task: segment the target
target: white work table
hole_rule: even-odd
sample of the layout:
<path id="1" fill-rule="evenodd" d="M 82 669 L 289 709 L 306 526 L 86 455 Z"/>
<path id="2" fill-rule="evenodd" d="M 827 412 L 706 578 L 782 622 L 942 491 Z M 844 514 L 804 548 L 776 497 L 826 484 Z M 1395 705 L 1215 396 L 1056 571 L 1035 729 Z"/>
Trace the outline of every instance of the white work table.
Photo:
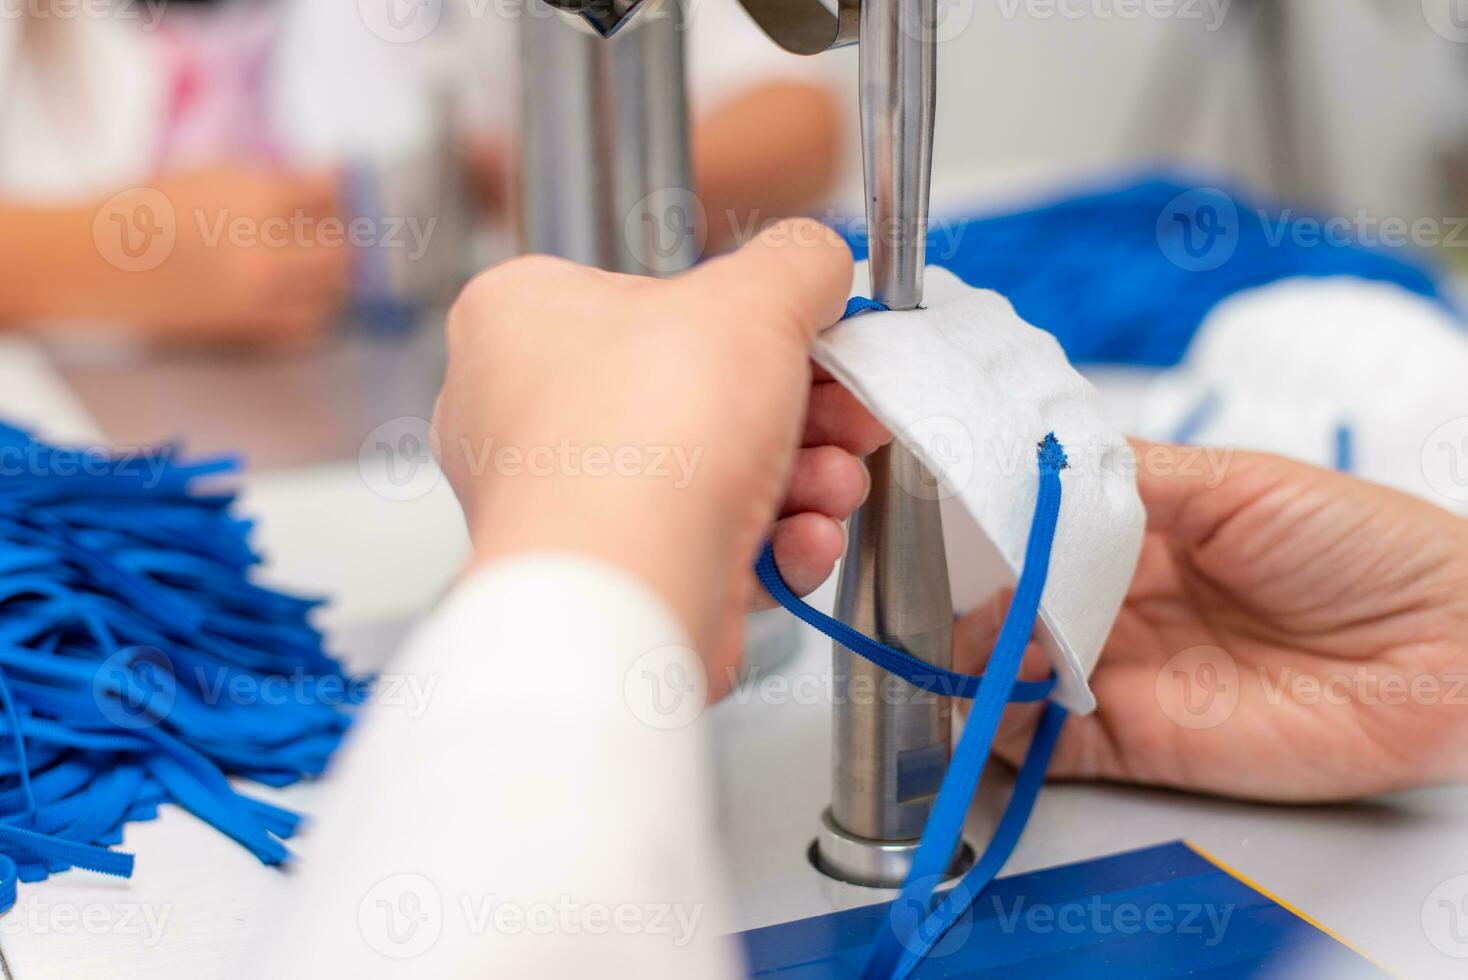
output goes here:
<path id="1" fill-rule="evenodd" d="M 71 353 L 49 359 L 25 342 L 0 341 L 0 419 L 39 426 L 58 436 L 136 442 L 179 438 L 201 453 L 231 448 L 249 460 L 244 508 L 257 518 L 269 582 L 335 597 L 325 617 L 334 648 L 359 670 L 385 665 L 411 624 L 449 586 L 465 548 L 463 530 L 451 496 L 441 483 L 416 500 L 395 502 L 373 492 L 356 461 L 361 442 L 384 421 L 429 411 L 442 358 L 431 335 L 404 342 L 339 341 L 322 353 L 229 365 L 203 357 L 135 360 L 119 375 L 115 360 Z M 1437 948 L 1424 924 L 1446 881 L 1463 884 L 1455 899 L 1468 897 L 1468 788 L 1437 789 L 1345 807 L 1268 807 L 1120 787 L 1065 785 L 1047 787 L 1009 871 L 1024 871 L 1185 837 L 1404 977 L 1462 977 L 1468 965 Z M 247 852 L 190 815 L 170 805 L 157 821 L 130 826 L 124 846 L 137 855 L 137 873 L 129 882 L 72 872 L 21 887 L 19 903 L 0 923 L 0 952 L 12 980 L 64 977 L 70 980 L 207 980 L 245 976 L 239 964 L 252 947 L 271 942 L 263 914 L 291 889 L 290 872 L 263 867 Z M 791 695 L 785 686 L 747 688 L 713 710 L 738 928 L 761 926 L 874 901 L 874 895 L 829 883 L 810 868 L 804 857 L 828 794 L 829 704 L 825 683 L 796 685 L 819 696 Z M 799 652 L 778 675 L 820 681 L 828 668 L 829 644 L 802 626 Z M 309 814 L 330 779 L 322 783 L 254 793 Z M 973 837 L 982 841 L 1001 793 L 986 794 L 970 816 Z M 317 844 L 309 828 L 289 845 L 305 861 Z M 830 603 L 829 584 L 813 601 Z"/>

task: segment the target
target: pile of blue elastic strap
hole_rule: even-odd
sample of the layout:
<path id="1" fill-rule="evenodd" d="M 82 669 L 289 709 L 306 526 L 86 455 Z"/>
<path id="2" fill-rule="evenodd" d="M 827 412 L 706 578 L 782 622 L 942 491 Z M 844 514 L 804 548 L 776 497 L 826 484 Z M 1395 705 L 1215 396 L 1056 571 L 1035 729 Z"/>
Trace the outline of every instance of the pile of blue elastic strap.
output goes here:
<path id="1" fill-rule="evenodd" d="M 1394 284 L 1414 293 L 1445 302 L 1439 287 L 1423 267 L 1421 254 L 1411 247 L 1365 247 L 1321 230 L 1322 218 L 1297 207 L 1262 201 L 1242 191 L 1218 188 L 1214 181 L 1149 177 L 1070 196 L 1012 213 L 931 219 L 927 262 L 949 269 L 969 285 L 996 290 L 1010 300 L 1021 318 L 1056 335 L 1072 363 L 1171 367 L 1179 362 L 1208 313 L 1220 302 L 1242 291 L 1294 277 L 1348 276 Z M 866 240 L 858 235 L 848 239 L 858 257 L 866 255 Z"/>
<path id="2" fill-rule="evenodd" d="M 279 787 L 322 772 L 349 723 L 348 707 L 364 697 L 364 684 L 345 675 L 307 619 L 315 603 L 262 588 L 248 578 L 259 559 L 247 542 L 250 524 L 231 515 L 232 496 L 206 484 L 238 467 L 232 458 L 184 463 L 170 446 L 130 453 L 51 447 L 16 429 L 0 425 L 0 750 L 0 911 L 15 904 L 17 880 L 31 882 L 71 867 L 129 877 L 133 856 L 113 850 L 128 822 L 155 818 L 160 803 L 177 803 L 241 844 L 268 865 L 284 862 L 299 816 L 235 790 L 229 776 Z"/>
<path id="3" fill-rule="evenodd" d="M 964 675 L 930 665 L 901 650 L 882 644 L 804 603 L 787 586 L 777 569 L 773 547 L 767 543 L 756 565 L 756 575 L 771 597 L 795 616 L 858 655 L 925 691 L 972 700 L 963 732 L 936 799 L 910 871 L 870 949 L 862 980 L 906 980 L 965 916 L 1005 865 L 1018 843 L 1040 791 L 1068 712 L 1049 699 L 1056 681 L 1024 682 L 1017 680 L 1023 657 L 1036 627 L 1062 504 L 1062 471 L 1069 468 L 1064 446 L 1051 432 L 1037 446 L 1038 487 L 1022 572 L 983 676 Z M 1005 708 L 1010 704 L 1046 702 L 1002 820 L 978 861 L 946 895 L 936 893 L 961 842 L 965 816 L 977 791 Z M 851 300 L 845 318 L 885 308 L 868 299 Z"/>

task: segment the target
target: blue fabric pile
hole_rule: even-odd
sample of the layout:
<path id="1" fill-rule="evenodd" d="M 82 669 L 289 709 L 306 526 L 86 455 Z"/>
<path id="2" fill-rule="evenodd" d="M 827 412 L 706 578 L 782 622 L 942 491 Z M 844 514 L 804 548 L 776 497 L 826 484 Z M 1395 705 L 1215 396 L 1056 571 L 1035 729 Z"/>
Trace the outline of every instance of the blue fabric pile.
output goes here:
<path id="1" fill-rule="evenodd" d="M 1216 304 L 1241 291 L 1293 277 L 1351 276 L 1396 284 L 1415 293 L 1445 302 L 1436 282 L 1421 264 L 1421 255 L 1410 247 L 1366 246 L 1394 239 L 1387 229 L 1360 222 L 1325 224 L 1328 220 L 1299 208 L 1258 201 L 1243 192 L 1221 189 L 1208 181 L 1151 178 L 1127 182 L 1013 213 L 955 219 L 934 216 L 928 236 L 928 262 L 947 268 L 971 285 L 995 290 L 1009 298 L 1023 319 L 1056 335 L 1072 362 L 1167 367 L 1179 363 L 1204 319 Z M 865 236 L 847 235 L 859 259 L 867 254 Z"/>
<path id="2" fill-rule="evenodd" d="M 49 446 L 16 429 L 0 425 L 0 751 L 0 912 L 14 904 L 17 880 L 30 882 L 73 867 L 126 877 L 132 873 L 133 857 L 114 850 L 128 822 L 155 818 L 160 803 L 177 803 L 244 846 L 266 864 L 282 863 L 300 817 L 234 789 L 229 776 L 278 787 L 323 772 L 367 689 L 324 651 L 321 635 L 308 621 L 315 602 L 264 589 L 249 580 L 258 558 L 247 542 L 251 524 L 232 515 L 233 495 L 207 483 L 238 468 L 232 458 L 183 463 L 172 446 L 127 453 Z"/>

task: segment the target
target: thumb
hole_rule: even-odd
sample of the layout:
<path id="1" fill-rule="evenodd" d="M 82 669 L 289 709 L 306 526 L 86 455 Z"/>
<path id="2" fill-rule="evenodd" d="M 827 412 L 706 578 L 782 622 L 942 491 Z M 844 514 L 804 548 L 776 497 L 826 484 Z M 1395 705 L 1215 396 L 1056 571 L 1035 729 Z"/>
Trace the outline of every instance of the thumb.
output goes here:
<path id="1" fill-rule="evenodd" d="M 840 319 L 851 286 L 853 266 L 850 250 L 839 236 L 825 225 L 810 219 L 786 219 L 767 228 L 739 250 L 704 264 L 673 281 L 673 287 L 684 294 L 691 308 L 704 307 L 715 296 L 728 313 L 758 329 L 771 329 L 790 335 L 807 349 L 817 334 Z"/>

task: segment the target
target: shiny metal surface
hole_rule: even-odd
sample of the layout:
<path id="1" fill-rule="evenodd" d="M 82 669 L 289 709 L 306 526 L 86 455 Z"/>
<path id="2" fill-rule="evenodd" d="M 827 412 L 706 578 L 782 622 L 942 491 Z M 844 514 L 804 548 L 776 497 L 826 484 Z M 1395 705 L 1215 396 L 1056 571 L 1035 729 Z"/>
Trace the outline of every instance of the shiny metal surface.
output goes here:
<path id="1" fill-rule="evenodd" d="M 858 837 L 887 842 L 916 840 L 922 831 L 950 755 L 951 701 L 907 684 L 839 646 L 834 653 L 833 774 L 832 811 L 837 825 Z M 848 551 L 838 586 L 837 617 L 854 627 L 938 666 L 951 667 L 953 605 L 949 589 L 939 507 L 935 498 L 913 494 L 927 476 L 909 451 L 894 442 L 868 458 L 874 484 L 867 504 L 851 519 Z"/>
<path id="2" fill-rule="evenodd" d="M 887 846 L 920 838 L 951 752 L 951 701 L 914 688 L 839 647 L 834 650 L 833 781 L 831 816 L 839 830 L 874 843 L 865 848 L 818 837 L 822 868 L 843 880 L 890 886 L 900 883 L 905 867 L 889 855 Z M 861 110 L 873 296 L 896 310 L 915 309 L 921 301 L 929 198 L 937 61 L 931 35 L 936 1 L 866 0 L 861 9 Z M 874 490 L 852 522 L 838 593 L 836 616 L 851 626 L 938 666 L 951 666 L 953 614 L 937 495 L 921 492 L 934 481 L 908 449 L 896 442 L 868 458 Z"/>
<path id="3" fill-rule="evenodd" d="M 545 0 L 551 5 L 579 16 L 603 37 L 609 37 L 616 33 L 638 9 L 643 0 Z"/>
<path id="4" fill-rule="evenodd" d="M 847 884 L 865 888 L 886 888 L 893 882 L 903 882 L 911 868 L 918 846 L 918 841 L 891 842 L 871 840 L 854 836 L 836 824 L 831 812 L 828 808 L 823 814 L 817 838 L 811 850 L 811 861 L 824 875 Z M 950 876 L 957 877 L 973 866 L 976 857 L 971 847 L 962 844 L 949 871 Z"/>
<path id="5" fill-rule="evenodd" d="M 859 37 L 861 0 L 837 0 L 834 13 L 818 0 L 740 0 L 741 4 L 766 34 L 787 51 L 802 55 L 816 54 L 831 48 L 856 43 Z"/>
<path id="6" fill-rule="evenodd" d="M 896 310 L 917 308 L 922 298 L 931 179 L 933 134 L 936 93 L 936 46 L 932 38 L 938 0 L 865 0 L 861 11 L 860 100 L 867 217 L 874 296 Z"/>
<path id="7" fill-rule="evenodd" d="M 553 12 L 540 0 L 530 0 L 542 8 L 521 19 L 521 177 L 519 225 L 522 251 L 553 254 L 614 271 L 647 275 L 668 275 L 689 267 L 698 257 L 703 237 L 692 186 L 685 79 L 683 9 L 678 0 L 643 0 L 631 22 L 608 39 L 600 36 L 575 15 Z"/>

